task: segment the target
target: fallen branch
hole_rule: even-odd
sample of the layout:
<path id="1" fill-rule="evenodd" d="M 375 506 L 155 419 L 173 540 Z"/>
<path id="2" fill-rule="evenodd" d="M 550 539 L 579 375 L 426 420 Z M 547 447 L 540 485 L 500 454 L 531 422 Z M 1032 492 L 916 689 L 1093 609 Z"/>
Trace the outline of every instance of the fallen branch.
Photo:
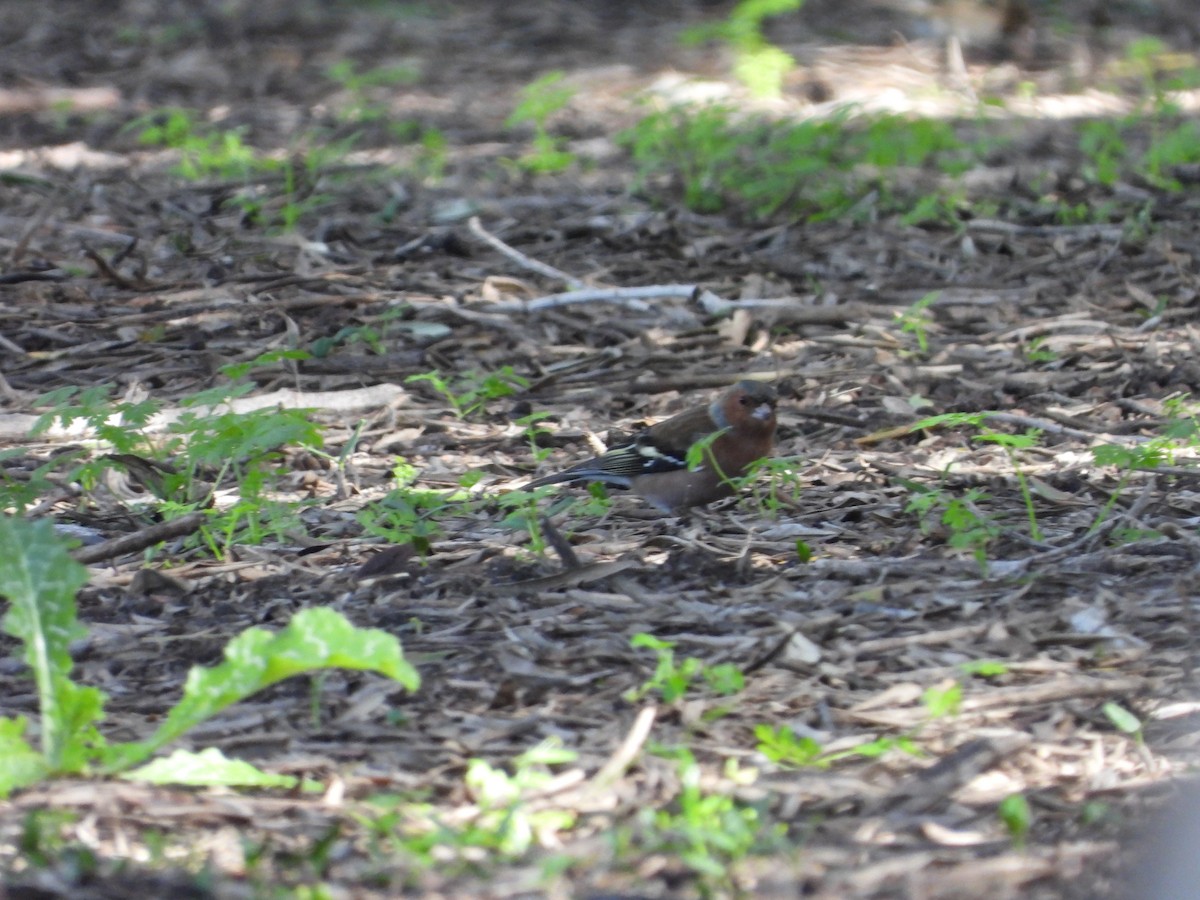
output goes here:
<path id="1" fill-rule="evenodd" d="M 193 512 L 177 519 L 147 527 L 131 534 L 124 535 L 75 551 L 72 555 L 79 562 L 86 565 L 140 551 L 165 541 L 192 533 L 202 525 L 206 517 L 204 512 Z"/>

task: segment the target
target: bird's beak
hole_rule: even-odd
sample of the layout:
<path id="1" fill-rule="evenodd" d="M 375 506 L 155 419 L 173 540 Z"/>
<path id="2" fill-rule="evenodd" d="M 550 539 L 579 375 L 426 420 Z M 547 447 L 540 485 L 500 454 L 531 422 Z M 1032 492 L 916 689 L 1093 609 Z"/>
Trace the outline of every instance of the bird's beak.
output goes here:
<path id="1" fill-rule="evenodd" d="M 762 421 L 767 421 L 774 413 L 774 408 L 772 404 L 764 403 L 758 406 L 751 414 L 753 418 Z"/>

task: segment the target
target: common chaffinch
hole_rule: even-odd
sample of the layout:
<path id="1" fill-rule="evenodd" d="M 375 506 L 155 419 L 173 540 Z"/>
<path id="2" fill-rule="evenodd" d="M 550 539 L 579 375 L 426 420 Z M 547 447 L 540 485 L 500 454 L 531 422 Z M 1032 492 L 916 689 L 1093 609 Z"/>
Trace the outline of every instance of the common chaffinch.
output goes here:
<path id="1" fill-rule="evenodd" d="M 539 478 L 524 486 L 525 490 L 562 482 L 595 481 L 632 489 L 662 512 L 673 513 L 684 508 L 707 504 L 733 494 L 732 480 L 741 476 L 752 463 L 771 454 L 776 423 L 777 392 L 771 385 L 743 379 L 708 405 L 691 408 L 635 434 L 629 441 L 562 471 Z M 689 470 L 687 458 L 691 446 L 715 435 L 698 466 Z"/>

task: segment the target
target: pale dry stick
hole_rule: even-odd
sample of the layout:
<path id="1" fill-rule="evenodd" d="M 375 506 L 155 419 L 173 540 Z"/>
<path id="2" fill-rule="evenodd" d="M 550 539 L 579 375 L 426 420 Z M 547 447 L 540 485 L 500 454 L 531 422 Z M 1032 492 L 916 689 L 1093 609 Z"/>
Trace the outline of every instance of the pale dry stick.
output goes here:
<path id="1" fill-rule="evenodd" d="M 888 857 L 878 862 L 857 864 L 843 873 L 830 866 L 830 875 L 823 880 L 826 886 L 818 885 L 811 895 L 812 900 L 844 900 L 848 897 L 859 897 L 875 895 L 896 885 L 906 885 L 914 883 L 922 871 L 934 865 L 937 856 L 931 852 L 914 851 L 895 857 Z M 916 896 L 932 896 L 926 894 Z"/>
<path id="2" fill-rule="evenodd" d="M 110 87 L 96 87 L 74 88 L 36 86 L 29 88 L 7 88 L 0 90 L 0 114 L 29 113 L 64 106 L 75 113 L 115 109 L 123 100 L 119 91 Z"/>
<path id="3" fill-rule="evenodd" d="M 1090 329 L 1089 337 L 1098 333 L 1105 336 L 1109 336 L 1113 327 L 1111 323 L 1096 320 L 1091 312 L 1073 312 L 1035 322 L 1031 324 L 988 333 L 980 337 L 991 345 L 1016 341 L 1020 341 L 1065 329 Z"/>
<path id="4" fill-rule="evenodd" d="M 1154 688 L 1154 679 L 1139 677 L 1115 677 L 1106 679 L 1078 676 L 1013 687 L 989 687 L 987 694 L 963 698 L 960 708 L 961 715 L 1003 711 L 1010 713 L 1033 706 L 1072 700 L 1128 695 Z M 838 720 L 850 723 L 863 722 L 897 728 L 911 728 L 928 721 L 930 712 L 922 706 L 918 707 L 907 706 L 902 708 L 856 709 L 839 710 L 835 715 Z"/>
<path id="5" fill-rule="evenodd" d="M 922 632 L 902 637 L 877 639 L 859 642 L 853 646 L 853 654 L 857 657 L 870 654 L 885 653 L 916 645 L 927 646 L 951 643 L 965 638 L 978 639 L 986 633 L 990 625 L 973 625 L 956 627 L 934 632 Z"/>
<path id="6" fill-rule="evenodd" d="M 1135 471 L 1149 472 L 1155 474 L 1194 478 L 1200 475 L 1200 468 L 1193 467 L 1173 466 L 1152 466 L 1154 467 L 1139 468 Z"/>
<path id="7" fill-rule="evenodd" d="M 502 254 L 526 269 L 551 278 L 562 281 L 573 289 L 584 288 L 584 282 L 565 272 L 528 256 L 508 245 L 485 229 L 477 216 L 471 218 L 468 222 L 468 226 L 471 232 Z"/>
<path id="8" fill-rule="evenodd" d="M 649 706 L 640 710 L 624 740 L 591 779 L 580 784 L 578 777 L 568 780 L 564 777 L 562 784 L 556 791 L 555 805 L 560 808 L 570 805 L 577 807 L 590 807 L 607 794 L 609 789 L 631 766 L 650 734 L 657 712 L 655 707 Z M 582 775 L 582 770 L 571 770 L 563 775 Z M 548 790 L 537 791 L 538 798 L 547 797 Z"/>
<path id="9" fill-rule="evenodd" d="M 509 301 L 488 305 L 490 310 L 501 312 L 534 312 L 585 303 L 598 302 L 616 303 L 642 312 L 651 308 L 642 301 L 680 297 L 690 297 L 695 291 L 695 285 L 657 285 L 644 287 L 626 288 L 589 288 L 548 295 L 529 301 Z"/>
<path id="10" fill-rule="evenodd" d="M 969 576 L 978 577 L 979 568 L 975 560 L 957 559 L 940 559 L 920 560 L 914 557 L 873 558 L 869 559 L 838 559 L 821 557 L 811 561 L 807 568 L 817 576 L 860 580 L 885 577 L 895 571 L 901 571 L 910 576 L 927 573 L 942 578 L 963 578 Z"/>
<path id="11" fill-rule="evenodd" d="M 656 716 L 656 707 L 650 706 L 640 710 L 624 740 L 592 778 L 585 781 L 585 773 L 580 769 L 571 769 L 560 774 L 540 788 L 523 794 L 521 798 L 527 802 L 544 801 L 552 797 L 556 798 L 555 806 L 561 807 L 607 788 L 623 775 L 636 758 L 649 735 Z M 480 810 L 476 807 L 469 807 L 458 811 L 459 815 L 467 819 L 473 818 Z M 569 792 L 567 797 L 560 796 Z"/>
<path id="12" fill-rule="evenodd" d="M 745 310 L 762 313 L 773 312 L 775 322 L 802 325 L 834 325 L 864 322 L 883 315 L 900 312 L 902 308 L 898 306 L 875 306 L 859 302 L 851 302 L 834 305 L 815 305 L 801 297 L 767 298 L 752 298 L 735 301 L 726 300 L 707 290 L 697 290 L 693 296 L 703 311 L 710 316 L 722 316 L 737 310 Z"/>
<path id="13" fill-rule="evenodd" d="M 988 693 L 962 699 L 960 709 L 963 714 L 1001 709 L 1014 709 L 1053 702 L 1119 695 L 1131 695 L 1154 686 L 1154 679 L 1139 677 L 1094 678 L 1086 676 L 1080 676 L 1035 684 L 1009 687 L 989 687 Z"/>
<path id="14" fill-rule="evenodd" d="M 905 896 L 927 898 L 970 897 L 1017 897 L 1030 895 L 1030 885 L 1062 872 L 1067 864 L 1077 867 L 1073 871 L 1082 870 L 1085 860 L 1110 855 L 1117 844 L 1111 841 L 1106 855 L 1098 849 L 1068 858 L 1066 864 L 1059 859 L 1068 855 L 1056 847 L 1053 858 L 1038 858 L 1030 851 L 1012 852 L 998 856 L 973 858 L 970 862 L 948 861 L 945 848 L 936 853 L 907 853 L 897 858 L 854 867 L 845 874 L 839 874 L 829 879 L 833 888 L 821 888 L 811 900 L 841 900 L 846 897 L 895 896 L 894 885 L 904 885 Z"/>
<path id="15" fill-rule="evenodd" d="M 408 395 L 404 388 L 391 384 L 378 384 L 369 387 L 330 391 L 313 392 L 283 389 L 266 394 L 238 398 L 216 406 L 187 409 L 179 407 L 160 410 L 143 429 L 149 433 L 161 432 L 185 414 L 204 415 L 227 411 L 242 414 L 270 408 L 289 409 L 313 409 L 327 413 L 346 413 L 366 409 L 385 408 L 403 401 Z M 17 439 L 27 437 L 39 417 L 22 413 L 0 414 L 0 439 L 10 438 Z M 67 428 L 54 423 L 44 431 L 43 439 L 80 439 L 93 437 L 95 432 L 78 421 Z M 115 418 L 108 424 L 115 424 L 120 420 Z"/>
<path id="16" fill-rule="evenodd" d="M 633 762 L 649 735 L 656 716 L 656 708 L 651 705 L 640 710 L 623 742 L 589 782 L 592 788 L 605 788 L 621 776 Z"/>
<path id="17" fill-rule="evenodd" d="M 489 305 L 489 309 L 499 312 L 535 312 L 586 303 L 604 302 L 622 305 L 642 312 L 651 308 L 643 301 L 673 298 L 687 298 L 695 301 L 707 316 L 720 316 L 738 310 L 774 313 L 774 320 L 792 324 L 835 325 L 862 321 L 880 313 L 879 308 L 859 303 L 850 303 L 833 306 L 814 306 L 806 303 L 800 298 L 763 298 L 729 301 L 693 284 L 666 284 L 627 288 L 584 288 L 543 296 L 529 301 L 509 301 Z"/>

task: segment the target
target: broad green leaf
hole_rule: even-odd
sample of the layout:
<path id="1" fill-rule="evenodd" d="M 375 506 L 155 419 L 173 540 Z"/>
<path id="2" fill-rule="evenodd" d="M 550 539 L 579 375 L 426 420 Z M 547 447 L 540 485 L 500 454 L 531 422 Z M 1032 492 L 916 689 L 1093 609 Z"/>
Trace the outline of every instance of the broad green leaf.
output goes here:
<path id="1" fill-rule="evenodd" d="M 1136 716 L 1117 703 L 1110 701 L 1105 703 L 1102 708 L 1104 713 L 1111 723 L 1119 730 L 1127 734 L 1136 735 L 1142 731 L 1142 723 Z"/>
<path id="2" fill-rule="evenodd" d="M 962 696 L 962 688 L 960 684 L 954 683 L 946 687 L 932 686 L 924 691 L 921 699 L 930 717 L 935 719 L 957 714 L 961 706 Z"/>
<path id="3" fill-rule="evenodd" d="M 44 756 L 29 745 L 23 737 L 26 721 L 23 716 L 15 719 L 0 718 L 0 799 L 6 798 L 13 790 L 33 784 L 50 774 L 50 768 Z"/>
<path id="4" fill-rule="evenodd" d="M 630 638 L 629 643 L 631 647 L 637 649 L 642 648 L 656 650 L 664 650 L 672 648 L 675 646 L 674 642 L 665 641 L 647 633 L 639 632 Z"/>
<path id="5" fill-rule="evenodd" d="M 87 570 L 70 557 L 49 521 L 30 522 L 0 516 L 0 593 L 12 603 L 2 622 L 4 631 L 24 644 L 24 659 L 34 673 L 42 718 L 41 736 L 42 750 L 51 771 L 77 771 L 83 765 L 83 738 L 101 716 L 105 696 L 97 689 L 80 687 L 69 680 L 72 663 L 69 652 L 69 642 L 87 633 L 76 619 L 75 592 L 87 581 Z"/>
<path id="6" fill-rule="evenodd" d="M 298 612 L 285 629 L 276 634 L 257 628 L 247 629 L 225 647 L 226 661 L 212 668 L 193 667 L 186 680 L 183 699 L 174 707 L 156 733 L 145 741 L 112 748 L 107 757 L 108 770 L 119 771 L 142 760 L 161 747 L 232 704 L 291 676 L 331 668 L 374 671 L 399 682 L 411 692 L 419 687 L 419 674 L 404 658 L 397 638 L 379 629 L 358 629 L 337 612 L 323 607 Z"/>
<path id="7" fill-rule="evenodd" d="M 180 749 L 165 758 L 155 760 L 121 776 L 126 779 L 161 785 L 168 784 L 196 786 L 266 787 L 294 788 L 298 782 L 297 777 L 268 773 L 244 761 L 228 759 L 218 748 L 208 748 L 197 753 Z"/>
<path id="8" fill-rule="evenodd" d="M 1003 799 L 998 806 L 997 813 L 1016 844 L 1022 845 L 1028 833 L 1032 823 L 1032 810 L 1025 796 L 1019 793 L 1015 793 Z"/>
<path id="9" fill-rule="evenodd" d="M 965 674 L 983 677 L 992 677 L 1006 675 L 1009 671 L 1009 667 L 1001 662 L 993 660 L 976 660 L 961 664 L 960 668 Z"/>

